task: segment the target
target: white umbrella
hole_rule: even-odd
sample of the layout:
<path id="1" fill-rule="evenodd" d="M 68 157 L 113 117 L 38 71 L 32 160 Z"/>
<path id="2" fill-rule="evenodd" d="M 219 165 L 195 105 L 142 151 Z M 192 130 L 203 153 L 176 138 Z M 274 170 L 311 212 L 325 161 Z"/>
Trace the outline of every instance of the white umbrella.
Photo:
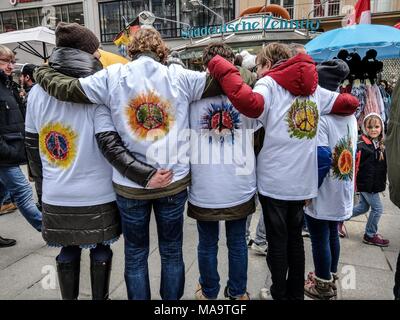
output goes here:
<path id="1" fill-rule="evenodd" d="M 35 28 L 27 29 L 9 32 L 4 33 L 0 34 L 0 44 L 14 45 L 15 43 L 16 47 L 20 49 L 44 60 L 48 60 L 49 56 L 46 44 L 55 45 L 55 36 L 54 31 L 46 27 L 37 27 Z M 34 47 L 34 44 L 40 42 L 42 45 L 43 55 Z"/>

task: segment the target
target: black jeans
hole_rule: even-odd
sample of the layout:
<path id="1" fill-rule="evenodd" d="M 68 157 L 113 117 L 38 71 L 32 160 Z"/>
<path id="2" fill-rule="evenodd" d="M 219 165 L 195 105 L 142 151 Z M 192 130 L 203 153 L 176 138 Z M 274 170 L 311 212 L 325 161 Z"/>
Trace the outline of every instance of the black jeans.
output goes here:
<path id="1" fill-rule="evenodd" d="M 279 200 L 263 196 L 260 193 L 259 198 L 262 207 L 266 229 L 267 240 L 268 244 L 267 263 L 271 273 L 272 281 L 272 285 L 270 289 L 273 299 L 278 300 L 304 300 L 304 283 L 305 261 L 304 245 L 302 235 L 302 229 L 304 216 L 303 209 L 304 201 L 291 201 Z"/>
<path id="2" fill-rule="evenodd" d="M 400 300 L 400 251 L 399 254 L 397 261 L 397 264 L 395 276 L 395 282 L 394 291 L 395 299 L 396 299 Z"/>

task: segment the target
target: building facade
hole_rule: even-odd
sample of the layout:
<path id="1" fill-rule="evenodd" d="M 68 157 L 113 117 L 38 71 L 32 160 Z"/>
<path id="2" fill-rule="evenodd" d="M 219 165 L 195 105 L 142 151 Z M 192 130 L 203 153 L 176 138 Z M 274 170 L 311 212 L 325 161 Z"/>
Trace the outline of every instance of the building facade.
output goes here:
<path id="1" fill-rule="evenodd" d="M 271 4 L 278 4 L 286 8 L 293 19 L 319 18 L 321 22 L 321 29 L 327 31 L 336 28 L 342 27 L 345 19 L 345 16 L 353 10 L 357 0 L 246 0 L 240 1 L 239 12 L 241 12 L 248 7 L 261 6 Z M 400 21 L 400 0 L 371 0 L 372 23 L 379 24 L 394 25 Z"/>
<path id="2" fill-rule="evenodd" d="M 100 40 L 104 49 L 109 51 L 118 52 L 112 41 L 116 34 L 142 11 L 146 10 L 153 12 L 155 16 L 174 21 L 166 21 L 162 19 L 156 19 L 154 25 L 166 40 L 170 47 L 177 47 L 188 42 L 187 38 L 182 37 L 182 28 L 221 25 L 222 21 L 228 22 L 238 17 L 243 10 L 249 7 L 276 4 L 284 6 L 289 12 L 292 19 L 301 19 L 316 18 L 320 20 L 320 31 L 325 31 L 342 26 L 345 16 L 354 9 L 354 5 L 358 0 L 203 0 L 202 2 L 214 12 L 199 6 L 194 6 L 190 0 L 145 0 L 141 1 L 133 0 L 0 0 L 0 33 L 5 32 L 30 28 L 43 25 L 54 29 L 60 21 L 80 23 L 93 30 Z M 392 25 L 400 22 L 400 0 L 371 0 L 373 17 L 373 23 Z"/>

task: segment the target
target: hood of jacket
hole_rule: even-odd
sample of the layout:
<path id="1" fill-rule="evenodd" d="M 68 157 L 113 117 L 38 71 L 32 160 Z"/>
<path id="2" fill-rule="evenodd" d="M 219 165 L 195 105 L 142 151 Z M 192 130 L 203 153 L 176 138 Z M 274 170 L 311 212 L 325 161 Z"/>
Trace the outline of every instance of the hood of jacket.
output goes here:
<path id="1" fill-rule="evenodd" d="M 101 62 L 93 56 L 93 55 L 75 48 L 61 47 L 56 47 L 53 51 L 51 56 L 49 59 L 49 66 L 58 71 L 66 75 L 77 78 L 86 77 L 95 73 L 103 68 Z"/>
<path id="2" fill-rule="evenodd" d="M 379 118 L 381 123 L 382 131 L 382 137 L 384 137 L 384 133 L 385 129 L 384 127 L 384 123 L 381 116 L 378 114 L 373 112 L 371 113 L 370 113 L 366 116 L 365 117 L 362 124 L 362 131 L 365 136 L 368 137 L 368 134 L 366 128 L 365 129 L 365 124 L 368 118 L 372 117 L 370 116 L 375 116 Z"/>
<path id="3" fill-rule="evenodd" d="M 269 76 L 275 80 L 278 84 L 295 96 L 308 96 L 313 94 L 317 88 L 318 84 L 318 75 L 314 61 L 308 54 L 299 54 L 294 57 L 283 62 L 275 66 L 270 70 L 263 74 L 263 76 Z"/>

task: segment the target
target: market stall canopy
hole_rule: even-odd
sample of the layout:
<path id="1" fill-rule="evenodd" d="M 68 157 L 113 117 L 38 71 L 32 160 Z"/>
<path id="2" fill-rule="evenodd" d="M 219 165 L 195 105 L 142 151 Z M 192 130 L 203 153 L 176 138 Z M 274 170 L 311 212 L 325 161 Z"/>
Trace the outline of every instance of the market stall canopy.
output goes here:
<path id="1" fill-rule="evenodd" d="M 55 36 L 54 31 L 46 27 L 37 27 L 35 28 L 27 29 L 9 32 L 4 33 L 0 34 L 0 44 L 2 44 L 15 47 L 16 50 L 18 48 L 44 60 L 47 60 L 49 57 L 47 44 L 55 46 Z M 38 49 L 38 43 L 40 47 L 42 48 Z M 42 53 L 38 52 L 42 50 Z"/>
<path id="2" fill-rule="evenodd" d="M 360 24 L 347 27 L 336 29 L 323 33 L 306 44 L 306 50 L 317 62 L 334 58 L 341 49 L 352 50 L 356 52 L 362 57 L 370 49 L 375 49 L 378 53 L 377 59 L 400 58 L 400 30 L 390 26 L 373 24 Z"/>

